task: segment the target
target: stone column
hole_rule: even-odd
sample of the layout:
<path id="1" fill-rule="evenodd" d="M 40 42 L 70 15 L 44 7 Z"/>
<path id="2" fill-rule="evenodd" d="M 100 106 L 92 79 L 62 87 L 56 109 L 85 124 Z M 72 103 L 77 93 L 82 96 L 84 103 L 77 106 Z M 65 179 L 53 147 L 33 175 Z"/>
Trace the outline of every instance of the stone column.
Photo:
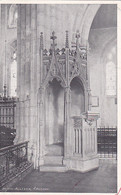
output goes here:
<path id="1" fill-rule="evenodd" d="M 38 166 L 42 165 L 44 162 L 43 158 L 45 145 L 45 141 L 44 138 L 45 140 L 44 127 L 44 116 L 45 110 L 44 112 L 45 98 L 45 89 L 43 85 L 42 87 L 43 77 L 43 33 L 41 33 L 40 36 L 40 48 L 39 52 L 40 52 L 39 54 L 40 58 L 39 62 L 40 62 L 38 70 L 39 70 L 39 77 L 38 75 L 39 83 L 40 87 L 38 93 L 38 102 L 37 100 L 38 106 L 37 104 L 38 108 L 38 112 L 37 115 L 38 121 L 37 120 L 38 128 L 37 126 L 38 133 L 37 131 L 38 137 Z"/>
<path id="2" fill-rule="evenodd" d="M 70 103 L 71 103 L 70 98 L 70 87 L 66 87 L 64 93 L 64 110 L 65 108 L 64 113 L 64 156 L 65 158 L 71 156 L 72 151 L 71 138 L 71 132 L 70 121 L 71 123 L 70 116 L 70 106 L 71 108 Z"/>
<path id="3" fill-rule="evenodd" d="M 90 67 L 88 61 L 89 48 L 89 44 L 87 40 L 86 46 L 87 50 L 87 77 L 88 91 L 87 89 L 88 97 L 88 111 L 91 111 L 92 102 L 91 101 L 91 95 L 90 82 Z"/>
<path id="4" fill-rule="evenodd" d="M 20 61 L 21 59 L 21 63 L 20 78 L 21 76 L 20 84 L 21 82 L 20 87 L 20 107 L 21 119 L 20 124 L 21 130 L 20 128 L 21 132 L 21 138 L 20 138 L 23 142 L 25 139 L 25 134 L 24 136 L 25 132 L 25 102 L 24 104 L 25 96 L 25 89 L 26 91 L 25 84 L 25 75 L 26 59 L 26 5 L 23 5 L 22 3 L 21 8 L 21 12 L 20 10 L 21 18 L 21 56 Z"/>
<path id="5" fill-rule="evenodd" d="M 6 19 L 7 13 L 6 15 L 7 11 L 7 5 L 3 4 L 1 6 L 1 66 L 3 75 L 1 75 L 3 78 L 3 80 L 1 80 L 2 84 L 2 90 L 3 92 L 3 87 L 6 83 L 7 85 L 7 69 L 6 65 L 7 67 L 6 58 L 8 58 L 4 56 L 6 56 L 6 48 L 7 42 L 6 44 L 7 36 L 6 32 L 7 30 L 7 17 Z"/>
<path id="6" fill-rule="evenodd" d="M 21 82 L 20 84 L 21 80 L 21 73 L 20 75 L 21 67 L 21 5 L 18 5 L 18 13 L 17 28 L 17 96 L 20 97 L 20 92 Z M 18 143 L 20 138 L 21 129 L 20 122 L 21 121 L 20 116 L 20 103 L 18 99 L 16 107 L 16 137 L 14 141 L 14 143 Z"/>
<path id="7" fill-rule="evenodd" d="M 29 145 L 29 154 L 31 157 L 32 162 L 33 160 L 34 165 L 36 165 L 36 161 L 37 143 L 37 5 L 33 4 L 31 6 L 30 16 L 31 18 L 31 50 L 30 63 L 31 61 L 30 68 L 30 116 L 29 120 L 30 124 L 30 128 Z"/>
<path id="8" fill-rule="evenodd" d="M 71 133 L 70 122 L 71 122 L 70 117 L 71 109 L 70 111 L 71 106 L 70 105 L 71 101 L 70 96 L 70 89 L 69 74 L 69 44 L 68 35 L 68 31 L 66 31 L 66 41 L 65 43 L 66 49 L 65 53 L 66 51 L 66 85 L 64 95 L 64 105 L 65 103 L 64 108 L 65 108 L 64 113 L 64 159 L 69 158 L 67 157 L 71 156 L 72 152 L 71 137 Z"/>
<path id="9" fill-rule="evenodd" d="M 38 150 L 39 148 L 38 153 L 38 160 L 39 164 L 38 164 L 39 166 L 43 164 L 44 164 L 43 155 L 44 157 L 45 142 L 44 126 L 44 103 L 45 89 L 42 87 L 40 87 L 38 97 Z"/>
<path id="10" fill-rule="evenodd" d="M 25 95 L 25 107 L 26 111 L 25 114 L 26 114 L 25 118 L 26 122 L 25 135 L 26 135 L 25 137 L 27 141 L 29 140 L 30 128 L 30 74 L 31 58 L 31 30 L 31 5 L 27 4 L 29 5 L 26 5 L 26 58 L 25 75 L 25 88 L 26 86 Z"/>

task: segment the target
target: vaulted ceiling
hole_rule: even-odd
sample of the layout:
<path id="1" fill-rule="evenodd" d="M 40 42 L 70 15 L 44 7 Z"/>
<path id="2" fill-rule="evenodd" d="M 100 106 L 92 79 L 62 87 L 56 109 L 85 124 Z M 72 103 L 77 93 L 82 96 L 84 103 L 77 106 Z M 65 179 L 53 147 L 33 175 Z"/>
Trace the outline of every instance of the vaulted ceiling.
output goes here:
<path id="1" fill-rule="evenodd" d="M 105 28 L 116 27 L 117 25 L 117 5 L 115 4 L 104 4 L 106 5 L 101 5 L 101 6 L 98 11 L 97 14 L 96 14 L 91 27 L 93 29 Z"/>

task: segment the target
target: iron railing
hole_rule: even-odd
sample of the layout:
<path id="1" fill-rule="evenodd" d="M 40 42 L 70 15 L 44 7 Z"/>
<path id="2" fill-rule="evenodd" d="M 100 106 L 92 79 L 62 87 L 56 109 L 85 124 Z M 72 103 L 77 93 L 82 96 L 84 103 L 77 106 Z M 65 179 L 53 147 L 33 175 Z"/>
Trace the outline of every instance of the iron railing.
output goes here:
<path id="1" fill-rule="evenodd" d="M 3 148 L 14 144 L 14 140 L 16 135 L 16 130 L 14 129 L 7 128 L 3 126 L 0 126 L 0 148 Z"/>
<path id="2" fill-rule="evenodd" d="M 98 150 L 99 158 L 112 158 L 117 159 L 117 128 L 115 127 L 116 128 L 112 127 L 114 128 L 108 127 L 101 127 L 97 129 L 97 138 Z"/>
<path id="3" fill-rule="evenodd" d="M 6 147 L 12 145 L 13 145 L 13 141 L 15 137 L 16 132 L 15 127 L 15 118 L 16 104 L 17 100 L 16 98 L 4 97 L 0 97 L 0 148 Z"/>
<path id="4" fill-rule="evenodd" d="M 16 98 L 12 98 L 0 97 L 0 126 L 4 126 L 8 128 L 14 129 L 15 127 L 15 114 L 16 102 Z"/>
<path id="5" fill-rule="evenodd" d="M 0 149 L 0 188 L 2 188 L 12 177 L 16 177 L 22 171 L 24 171 L 28 165 L 29 164 L 28 159 L 28 142 L 25 142 L 11 146 Z"/>

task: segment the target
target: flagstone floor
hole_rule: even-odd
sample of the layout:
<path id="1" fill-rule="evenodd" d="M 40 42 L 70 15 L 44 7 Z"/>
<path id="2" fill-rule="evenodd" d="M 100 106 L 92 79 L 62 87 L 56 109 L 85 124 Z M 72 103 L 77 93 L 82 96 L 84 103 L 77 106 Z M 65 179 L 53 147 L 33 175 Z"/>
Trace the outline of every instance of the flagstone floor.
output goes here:
<path id="1" fill-rule="evenodd" d="M 100 161 L 100 167 L 97 169 L 86 173 L 82 173 L 74 171 L 69 171 L 61 173 L 53 172 L 40 172 L 36 170 L 34 170 L 21 181 L 15 184 L 12 188 L 8 189 L 8 192 L 66 192 L 93 193 L 116 193 L 117 191 L 117 166 L 115 162 L 102 160 L 104 161 Z"/>

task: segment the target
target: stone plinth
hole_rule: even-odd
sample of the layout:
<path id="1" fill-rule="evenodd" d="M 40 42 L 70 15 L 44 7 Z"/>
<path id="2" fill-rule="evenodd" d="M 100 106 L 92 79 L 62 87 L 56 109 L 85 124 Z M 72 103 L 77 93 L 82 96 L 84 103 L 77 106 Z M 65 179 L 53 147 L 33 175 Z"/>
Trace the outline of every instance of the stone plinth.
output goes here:
<path id="1" fill-rule="evenodd" d="M 83 114 L 81 115 L 83 116 L 78 116 L 72 117 L 72 130 L 71 128 L 72 134 L 72 143 L 73 147 L 72 156 L 64 158 L 63 163 L 65 165 L 70 169 L 79 171 L 84 172 L 95 169 L 99 167 L 99 161 L 97 153 L 97 119 L 99 118 L 99 114 L 90 112 L 88 112 Z"/>

